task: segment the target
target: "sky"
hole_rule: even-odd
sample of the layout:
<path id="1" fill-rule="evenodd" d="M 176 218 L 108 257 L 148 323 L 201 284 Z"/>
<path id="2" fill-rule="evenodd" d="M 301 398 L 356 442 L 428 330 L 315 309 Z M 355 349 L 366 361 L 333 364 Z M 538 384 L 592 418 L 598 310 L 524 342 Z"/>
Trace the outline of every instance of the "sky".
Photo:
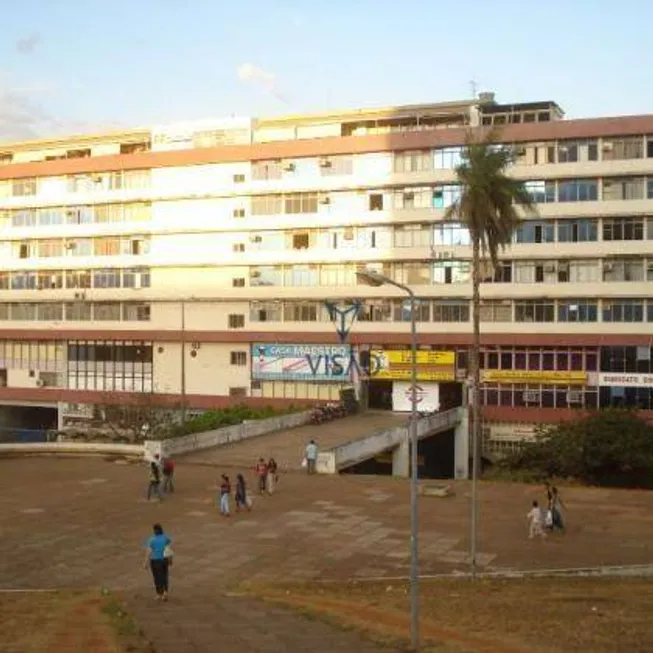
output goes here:
<path id="1" fill-rule="evenodd" d="M 0 0 L 3 38 L 0 43 L 0 141 L 163 124 L 178 121 L 227 116 L 252 116 L 442 101 L 472 98 L 474 84 L 478 91 L 494 91 L 499 102 L 556 100 L 571 118 L 653 112 L 653 44 L 650 27 L 653 22 L 653 2 L 622 0 L 616 5 L 605 0 L 468 0 L 461 2 L 434 0 L 31 0 Z"/>

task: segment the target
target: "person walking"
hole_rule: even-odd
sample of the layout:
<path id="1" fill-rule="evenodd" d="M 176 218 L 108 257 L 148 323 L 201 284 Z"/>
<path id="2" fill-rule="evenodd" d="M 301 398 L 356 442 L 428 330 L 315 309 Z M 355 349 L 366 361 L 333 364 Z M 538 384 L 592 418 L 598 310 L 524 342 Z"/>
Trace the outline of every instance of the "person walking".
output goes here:
<path id="1" fill-rule="evenodd" d="M 237 478 L 235 494 L 235 499 L 236 511 L 239 512 L 241 508 L 246 508 L 249 512 L 251 509 L 251 502 L 248 497 L 246 484 L 244 476 L 238 473 Z"/>
<path id="2" fill-rule="evenodd" d="M 529 521 L 529 539 L 532 539 L 537 536 L 544 538 L 546 535 L 543 529 L 542 516 L 542 511 L 537 500 L 532 501 L 532 509 L 527 513 L 527 518 Z"/>
<path id="3" fill-rule="evenodd" d="M 160 502 L 162 499 L 160 488 L 161 480 L 160 468 L 157 460 L 150 461 L 149 472 L 149 482 L 147 496 L 147 500 L 149 501 L 153 495 L 157 497 Z"/>
<path id="4" fill-rule="evenodd" d="M 560 496 L 558 489 L 555 486 L 551 488 L 551 504 L 552 526 L 553 530 L 565 531 L 565 526 L 562 514 L 562 509 L 566 508 Z"/>
<path id="5" fill-rule="evenodd" d="M 166 458 L 163 462 L 162 468 L 163 476 L 163 493 L 167 492 L 174 493 L 174 484 L 173 482 L 175 466 L 174 460 L 170 458 Z"/>
<path id="6" fill-rule="evenodd" d="M 267 464 L 266 485 L 267 494 L 272 495 L 274 491 L 278 478 L 277 476 L 278 466 L 274 458 L 270 458 Z"/>
<path id="7" fill-rule="evenodd" d="M 264 458 L 260 458 L 255 468 L 258 480 L 258 486 L 259 494 L 263 494 L 266 490 L 268 470 L 267 464 L 265 462 Z"/>
<path id="8" fill-rule="evenodd" d="M 148 539 L 146 547 L 147 551 L 144 563 L 144 569 L 150 568 L 154 583 L 156 595 L 156 600 L 160 600 L 167 601 L 168 595 L 169 568 L 172 559 L 171 538 L 165 533 L 161 524 L 157 523 L 153 525 L 153 535 Z"/>
<path id="9" fill-rule="evenodd" d="M 315 473 L 317 457 L 318 455 L 318 449 L 317 444 L 312 439 L 306 447 L 305 452 L 305 456 L 307 464 L 307 471 L 310 476 Z"/>
<path id="10" fill-rule="evenodd" d="M 230 505 L 231 485 L 229 477 L 223 473 L 222 477 L 222 481 L 220 485 L 220 513 L 222 516 L 229 517 L 230 515 Z"/>

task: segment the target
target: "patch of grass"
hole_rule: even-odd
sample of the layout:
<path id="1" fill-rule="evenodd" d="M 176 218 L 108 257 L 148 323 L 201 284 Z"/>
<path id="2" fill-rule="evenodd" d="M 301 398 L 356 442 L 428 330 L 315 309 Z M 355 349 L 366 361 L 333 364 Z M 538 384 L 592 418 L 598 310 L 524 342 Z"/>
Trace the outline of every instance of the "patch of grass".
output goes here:
<path id="1" fill-rule="evenodd" d="M 650 653 L 653 649 L 653 578 L 542 578 L 423 581 L 420 588 L 422 637 L 425 651 L 439 652 L 472 651 L 487 653 L 548 653 L 574 651 L 590 651 L 594 653 Z M 248 593 L 320 615 L 327 619 L 358 628 L 386 642 L 390 639 L 406 643 L 409 629 L 409 607 L 408 586 L 405 582 L 349 583 L 323 585 L 307 584 L 264 586 L 249 586 Z"/>
<path id="2" fill-rule="evenodd" d="M 140 634 L 139 630 L 132 618 L 126 611 L 124 605 L 114 596 L 108 595 L 103 602 L 102 611 L 108 618 L 113 630 L 121 637 L 131 637 Z"/>

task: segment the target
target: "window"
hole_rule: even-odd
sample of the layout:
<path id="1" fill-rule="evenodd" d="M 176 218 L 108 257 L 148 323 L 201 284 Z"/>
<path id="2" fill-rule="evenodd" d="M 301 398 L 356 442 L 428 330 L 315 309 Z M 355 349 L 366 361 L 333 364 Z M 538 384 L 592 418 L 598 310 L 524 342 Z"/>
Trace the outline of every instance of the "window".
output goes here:
<path id="1" fill-rule="evenodd" d="M 625 258 L 621 259 L 604 260 L 603 267 L 603 281 L 608 282 L 613 282 L 634 281 L 638 282 L 644 280 L 644 261 L 641 259 L 630 259 Z"/>
<path id="2" fill-rule="evenodd" d="M 373 193 L 369 195 L 369 211 L 383 211 L 384 201 L 383 194 L 379 193 Z"/>
<path id="3" fill-rule="evenodd" d="M 237 287 L 241 288 L 246 286 L 246 279 L 243 277 L 240 277 L 236 278 L 232 278 L 232 287 Z"/>
<path id="4" fill-rule="evenodd" d="M 613 218 L 615 219 L 604 218 L 603 223 L 603 240 L 608 241 L 637 240 L 644 240 L 644 218 L 640 217 L 632 217 L 630 218 Z"/>
<path id="5" fill-rule="evenodd" d="M 120 303 L 114 302 L 102 302 L 93 304 L 93 316 L 95 321 L 120 321 L 121 317 L 121 308 Z"/>
<path id="6" fill-rule="evenodd" d="M 568 261 L 569 272 L 568 273 L 568 280 L 572 283 L 592 283 L 600 281 L 601 277 L 599 262 L 596 260 L 578 260 L 576 261 Z"/>
<path id="7" fill-rule="evenodd" d="M 245 324 L 245 318 L 244 314 L 228 314 L 228 327 L 233 329 L 238 328 L 244 328 Z"/>
<path id="8" fill-rule="evenodd" d="M 93 256 L 93 239 L 68 239 L 66 242 L 64 247 L 67 254 L 71 256 Z"/>
<path id="9" fill-rule="evenodd" d="M 470 310 L 469 301 L 465 300 L 457 300 L 437 300 L 433 302 L 433 322 L 468 322 L 470 318 Z"/>
<path id="10" fill-rule="evenodd" d="M 555 318 L 555 310 L 553 300 L 537 300 L 515 301 L 515 322 L 554 322 Z"/>
<path id="11" fill-rule="evenodd" d="M 272 215 L 281 214 L 283 211 L 283 199 L 281 195 L 262 195 L 258 196 L 253 196 L 251 200 L 251 211 L 252 215 Z M 244 209 L 237 209 L 238 211 L 242 211 L 242 215 L 236 216 L 234 210 L 234 217 L 244 217 Z"/>
<path id="12" fill-rule="evenodd" d="M 243 174 L 234 174 L 233 177 L 233 182 L 236 183 L 244 183 L 245 181 L 245 175 Z"/>
<path id="13" fill-rule="evenodd" d="M 634 178 L 615 178 L 603 180 L 603 191 L 602 200 L 633 200 L 645 198 L 645 178 L 640 177 Z"/>
<path id="14" fill-rule="evenodd" d="M 512 283 L 512 262 L 500 261 L 496 267 L 491 272 L 488 278 L 483 278 L 483 281 L 487 282 L 502 283 Z"/>
<path id="15" fill-rule="evenodd" d="M 451 147 L 449 148 L 439 148 L 434 151 L 434 167 L 437 169 L 456 169 L 462 162 L 463 147 Z"/>
<path id="16" fill-rule="evenodd" d="M 32 196 L 37 194 L 37 182 L 35 178 L 26 178 L 24 179 L 16 179 L 12 180 L 12 195 L 15 197 Z"/>
<path id="17" fill-rule="evenodd" d="M 318 209 L 318 197 L 317 193 L 292 193 L 283 196 L 284 202 L 284 213 L 289 214 L 297 214 L 316 213 Z"/>
<path id="18" fill-rule="evenodd" d="M 393 160 L 394 172 L 399 174 L 404 173 L 427 172 L 433 170 L 434 161 L 432 151 L 425 150 L 423 151 L 408 151 L 395 154 Z"/>
<path id="19" fill-rule="evenodd" d="M 63 306 L 59 303 L 46 303 L 38 305 L 38 321 L 59 321 L 63 319 Z"/>
<path id="20" fill-rule="evenodd" d="M 528 181 L 524 183 L 524 189 L 529 195 L 534 203 L 550 203 L 555 201 L 555 182 L 551 181 Z"/>
<path id="21" fill-rule="evenodd" d="M 580 299 L 578 300 L 567 300 L 558 302 L 558 322 L 596 322 L 598 318 L 598 302 L 595 300 Z"/>
<path id="22" fill-rule="evenodd" d="M 94 254 L 97 256 L 117 256 L 121 254 L 121 242 L 119 237 L 108 237 L 106 238 L 98 238 L 94 240 Z"/>
<path id="23" fill-rule="evenodd" d="M 559 242 L 592 242 L 597 241 L 598 235 L 597 220 L 576 219 L 574 220 L 560 220 L 557 225 Z"/>
<path id="24" fill-rule="evenodd" d="M 430 187 L 409 187 L 395 190 L 393 194 L 393 200 L 394 208 L 400 210 L 429 209 L 433 208 L 433 204 L 432 199 L 434 190 Z"/>
<path id="25" fill-rule="evenodd" d="M 17 248 L 17 258 L 24 259 L 30 258 L 33 248 L 36 249 L 38 243 L 36 242 L 32 243 L 28 242 L 24 242 L 22 243 L 18 243 Z"/>
<path id="26" fill-rule="evenodd" d="M 21 303 L 19 304 L 9 304 L 10 316 L 12 321 L 32 321 L 36 320 L 36 304 Z"/>
<path id="27" fill-rule="evenodd" d="M 414 262 L 410 263 L 397 264 L 396 271 L 399 282 L 412 286 L 413 285 L 431 285 L 431 265 L 427 262 Z"/>
<path id="28" fill-rule="evenodd" d="M 37 242 L 37 256 L 42 258 L 59 257 L 63 255 L 64 251 L 62 240 L 42 240 Z"/>
<path id="29" fill-rule="evenodd" d="M 598 147 L 596 139 L 587 141 L 559 141 L 557 147 L 558 162 L 562 163 L 592 161 L 598 160 Z"/>
<path id="30" fill-rule="evenodd" d="M 434 187 L 432 199 L 432 207 L 438 209 L 447 208 L 455 203 L 460 197 L 461 190 L 459 185 L 443 185 Z"/>
<path id="31" fill-rule="evenodd" d="M 37 286 L 37 276 L 35 272 L 19 271 L 11 273 L 11 290 L 34 290 Z"/>
<path id="32" fill-rule="evenodd" d="M 631 137 L 610 139 L 603 139 L 602 146 L 602 157 L 604 161 L 615 160 L 637 159 L 643 158 L 644 152 L 644 139 L 640 136 Z"/>
<path id="33" fill-rule="evenodd" d="M 121 273 L 120 269 L 99 269 L 93 271 L 93 288 L 121 288 Z"/>
<path id="34" fill-rule="evenodd" d="M 471 244 L 471 240 L 469 230 L 461 224 L 457 223 L 440 223 L 435 225 L 434 230 L 433 245 L 450 246 L 465 246 Z"/>
<path id="35" fill-rule="evenodd" d="M 282 307 L 280 302 L 255 302 L 257 301 L 251 303 L 250 310 L 250 321 L 255 322 L 280 322 Z"/>
<path id="36" fill-rule="evenodd" d="M 151 279 L 150 272 L 150 268 L 145 267 L 141 268 L 127 268 L 122 271 L 123 287 L 126 288 L 145 288 L 150 287 Z"/>
<path id="37" fill-rule="evenodd" d="M 308 249 L 310 245 L 310 236 L 308 231 L 303 232 L 295 232 L 291 234 L 292 242 L 292 249 L 301 250 Z"/>
<path id="38" fill-rule="evenodd" d="M 237 366 L 243 366 L 247 365 L 247 353 L 243 351 L 230 351 L 230 364 Z"/>
<path id="39" fill-rule="evenodd" d="M 512 322 L 512 305 L 510 301 L 504 300 L 490 301 L 482 301 L 480 308 L 480 320 L 483 322 Z"/>
<path id="40" fill-rule="evenodd" d="M 253 161 L 251 165 L 251 170 L 252 180 L 258 181 L 263 180 L 277 180 L 282 178 L 283 170 L 283 165 L 281 161 L 277 160 L 273 160 L 271 161 Z"/>
<path id="41" fill-rule="evenodd" d="M 396 300 L 393 302 L 394 306 L 394 320 L 398 322 L 411 322 L 411 304 L 410 300 Z M 430 301 L 415 299 L 415 321 L 420 322 L 426 322 L 430 321 Z"/>
<path id="42" fill-rule="evenodd" d="M 283 271 L 283 285 L 286 286 L 296 287 L 319 286 L 319 267 L 316 265 L 295 265 L 293 266 L 284 266 Z"/>
<path id="43" fill-rule="evenodd" d="M 150 304 L 144 303 L 123 303 L 123 320 L 128 321 L 149 321 L 151 317 L 151 309 Z"/>
<path id="44" fill-rule="evenodd" d="M 234 243 L 232 246 L 232 251 L 237 253 L 246 251 L 245 250 L 245 244 L 243 243 Z"/>
<path id="45" fill-rule="evenodd" d="M 428 224 L 414 224 L 412 225 L 403 225 L 395 227 L 394 232 L 394 247 L 431 247 L 431 226 Z"/>
<path id="46" fill-rule="evenodd" d="M 284 303 L 283 310 L 283 319 L 287 322 L 314 322 L 318 321 L 319 307 L 317 303 L 313 302 L 290 302 Z"/>
<path id="47" fill-rule="evenodd" d="M 63 288 L 63 271 L 38 271 L 37 286 L 39 290 L 50 289 L 58 289 Z"/>
<path id="48" fill-rule="evenodd" d="M 516 243 L 549 243 L 555 241 L 554 225 L 553 221 L 539 221 L 523 220 L 518 227 L 515 235 Z"/>
<path id="49" fill-rule="evenodd" d="M 76 303 L 71 303 L 65 304 L 65 319 L 68 321 L 91 321 L 91 311 L 92 307 L 90 303 L 84 302 L 78 302 Z"/>
<path id="50" fill-rule="evenodd" d="M 235 218 L 244 218 L 245 216 L 245 209 L 241 208 L 234 208 L 232 212 L 232 216 Z"/>
<path id="51" fill-rule="evenodd" d="M 603 300 L 603 322 L 642 322 L 644 319 L 644 301 L 633 299 L 617 299 L 613 300 Z"/>
<path id="52" fill-rule="evenodd" d="M 91 270 L 69 270 L 65 272 L 66 280 L 66 288 L 75 289 L 84 289 L 91 288 Z"/>
<path id="53" fill-rule="evenodd" d="M 388 322 L 392 321 L 393 311 L 393 303 L 389 300 L 369 300 L 362 305 L 357 318 L 358 321 L 367 322 Z"/>
<path id="54" fill-rule="evenodd" d="M 126 239 L 122 243 L 122 253 L 131 256 L 140 256 L 149 253 L 149 238 L 139 237 L 134 237 Z"/>
<path id="55" fill-rule="evenodd" d="M 229 396 L 233 398 L 247 398 L 247 387 L 229 387 Z"/>
<path id="56" fill-rule="evenodd" d="M 451 284 L 466 283 L 471 282 L 471 264 L 466 261 L 443 261 L 433 263 L 433 283 Z"/>
<path id="57" fill-rule="evenodd" d="M 598 199 L 598 181 L 595 179 L 576 179 L 574 180 L 563 180 L 558 182 L 558 202 L 594 201 Z"/>

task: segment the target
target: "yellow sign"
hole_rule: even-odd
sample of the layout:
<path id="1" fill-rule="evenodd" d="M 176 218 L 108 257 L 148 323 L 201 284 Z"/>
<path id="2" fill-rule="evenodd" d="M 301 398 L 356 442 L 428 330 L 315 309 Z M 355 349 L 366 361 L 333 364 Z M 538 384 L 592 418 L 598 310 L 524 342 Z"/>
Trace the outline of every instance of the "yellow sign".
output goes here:
<path id="1" fill-rule="evenodd" d="M 488 383 L 509 383 L 518 384 L 523 383 L 563 385 L 584 385 L 587 381 L 587 373 L 574 371 L 548 371 L 526 370 L 486 370 L 481 373 L 482 381 Z"/>
<path id="2" fill-rule="evenodd" d="M 400 380 L 411 381 L 412 371 L 412 355 L 410 351 L 402 350 L 370 350 L 370 376 L 377 379 Z M 432 351 L 418 350 L 416 358 L 417 366 L 417 381 L 424 381 L 448 382 L 455 380 L 455 352 L 445 351 Z"/>

